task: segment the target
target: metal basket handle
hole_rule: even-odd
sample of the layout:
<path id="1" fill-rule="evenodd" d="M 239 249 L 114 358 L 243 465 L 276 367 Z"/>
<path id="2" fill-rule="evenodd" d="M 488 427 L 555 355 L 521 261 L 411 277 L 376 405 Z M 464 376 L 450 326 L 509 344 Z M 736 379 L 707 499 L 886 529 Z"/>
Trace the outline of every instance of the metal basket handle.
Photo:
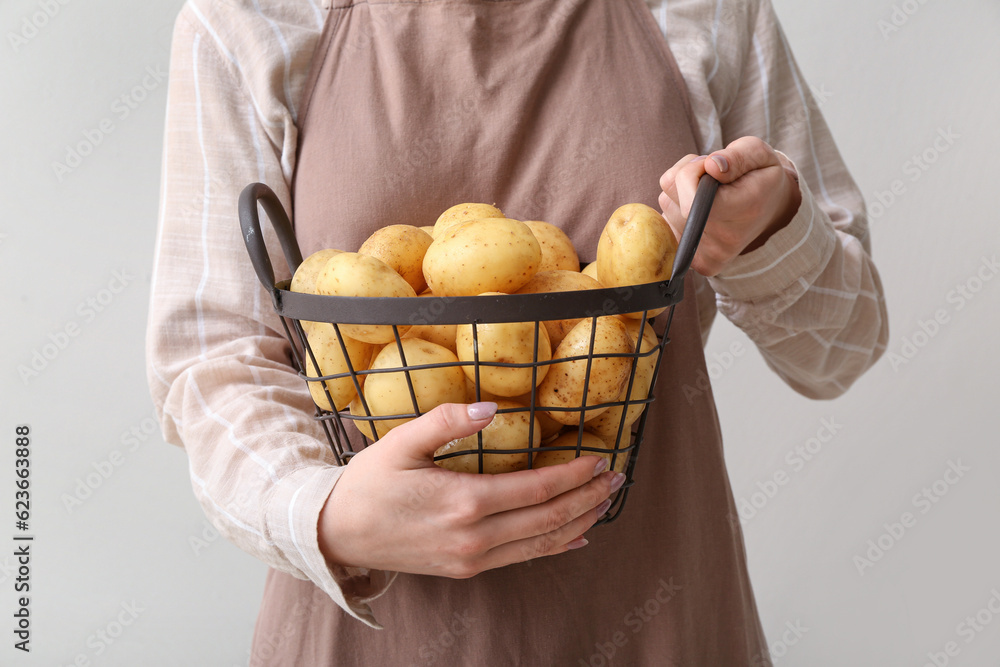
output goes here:
<path id="1" fill-rule="evenodd" d="M 258 212 L 258 203 L 262 205 L 277 235 L 290 270 L 293 274 L 303 260 L 293 229 L 283 206 L 271 188 L 261 183 L 254 183 L 245 187 L 239 198 L 239 217 L 243 238 L 252 263 L 259 280 L 272 296 L 275 294 L 275 276 L 261 230 Z"/>
<path id="2" fill-rule="evenodd" d="M 705 227 L 719 184 L 717 180 L 706 172 L 700 178 L 694 199 L 677 249 L 670 279 L 671 284 L 676 280 L 682 279 L 690 267 Z"/>

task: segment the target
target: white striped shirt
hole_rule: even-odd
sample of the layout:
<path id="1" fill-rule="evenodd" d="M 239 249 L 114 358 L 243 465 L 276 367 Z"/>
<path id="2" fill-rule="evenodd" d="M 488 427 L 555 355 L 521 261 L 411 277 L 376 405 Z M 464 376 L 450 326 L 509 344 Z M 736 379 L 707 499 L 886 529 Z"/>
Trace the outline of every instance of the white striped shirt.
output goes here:
<path id="1" fill-rule="evenodd" d="M 289 364 L 287 342 L 250 265 L 236 221 L 236 201 L 241 188 L 252 181 L 270 184 L 288 210 L 297 139 L 296 118 L 309 64 L 328 8 L 326 0 L 231 0 L 224 2 L 189 0 L 177 20 L 172 53 L 158 232 L 147 341 L 149 382 L 166 440 L 187 450 L 194 492 L 211 521 L 230 541 L 274 568 L 311 580 L 352 615 L 377 626 L 367 603 L 390 585 L 393 573 L 330 566 L 323 558 L 317 542 L 317 518 L 340 473 L 316 423 L 308 390 Z M 841 394 L 886 349 L 887 323 L 881 285 L 869 254 L 865 204 L 841 159 L 810 91 L 795 64 L 768 0 L 646 0 L 670 45 L 687 84 L 705 154 L 747 134 L 761 137 L 793 159 L 803 186 L 802 205 L 793 220 L 759 249 L 739 257 L 719 277 L 694 282 L 705 335 L 717 309 L 748 334 L 777 373 L 796 390 L 815 398 Z M 273 259 L 281 255 L 271 231 L 264 232 Z M 281 278 L 289 273 L 279 260 L 274 268 Z"/>

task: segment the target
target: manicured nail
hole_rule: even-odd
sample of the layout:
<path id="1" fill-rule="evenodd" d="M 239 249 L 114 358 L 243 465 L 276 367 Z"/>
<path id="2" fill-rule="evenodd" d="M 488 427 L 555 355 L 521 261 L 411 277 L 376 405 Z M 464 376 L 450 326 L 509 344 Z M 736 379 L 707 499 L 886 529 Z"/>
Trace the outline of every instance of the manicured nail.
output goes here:
<path id="1" fill-rule="evenodd" d="M 572 550 L 581 548 L 585 546 L 590 542 L 582 536 L 581 536 L 566 544 L 566 548 L 569 550 Z"/>
<path id="2" fill-rule="evenodd" d="M 626 479 L 625 474 L 621 473 L 617 473 L 613 480 L 611 484 L 611 492 L 613 493 L 619 490 L 624 483 Z"/>
<path id="3" fill-rule="evenodd" d="M 608 510 L 612 504 L 612 500 L 610 498 L 606 500 L 601 504 L 597 507 L 597 511 L 598 517 L 603 516 Z"/>
<path id="4" fill-rule="evenodd" d="M 468 405 L 467 412 L 470 419 L 474 421 L 478 421 L 491 418 L 496 412 L 499 406 L 494 402 L 480 402 Z"/>
<path id="5" fill-rule="evenodd" d="M 608 464 L 607 460 L 605 458 L 601 457 L 595 467 L 593 476 L 595 477 L 606 469 Z"/>
<path id="6" fill-rule="evenodd" d="M 717 156 L 712 156 L 712 160 L 716 163 L 720 170 L 720 171 L 724 173 L 728 171 L 729 167 L 728 160 L 724 156 L 720 155 L 715 155 Z"/>

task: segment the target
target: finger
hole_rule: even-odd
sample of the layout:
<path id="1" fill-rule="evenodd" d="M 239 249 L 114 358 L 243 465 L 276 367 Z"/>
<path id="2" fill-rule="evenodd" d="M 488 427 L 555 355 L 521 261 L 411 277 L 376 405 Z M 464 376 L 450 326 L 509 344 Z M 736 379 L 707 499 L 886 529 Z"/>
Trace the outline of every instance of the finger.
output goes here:
<path id="1" fill-rule="evenodd" d="M 586 545 L 586 540 L 581 538 L 597 521 L 610 505 L 604 506 L 607 500 L 603 500 L 594 507 L 556 529 L 540 535 L 511 542 L 496 547 L 485 554 L 483 564 L 485 569 L 491 569 L 517 562 L 523 562 L 536 558 L 564 553 L 572 548 L 579 548 Z"/>
<path id="2" fill-rule="evenodd" d="M 662 191 L 670 197 L 676 194 L 674 183 L 677 172 L 685 166 L 697 159 L 704 157 L 694 154 L 687 154 L 679 160 L 662 175 L 659 181 L 660 186 Z"/>
<path id="3" fill-rule="evenodd" d="M 721 183 L 731 183 L 749 172 L 771 166 L 781 166 L 779 158 L 773 149 L 765 142 L 757 137 L 747 136 L 738 139 L 732 142 L 724 149 L 711 153 L 706 164 L 706 171 Z"/>
<path id="4" fill-rule="evenodd" d="M 502 513 L 489 518 L 483 525 L 483 529 L 489 532 L 494 546 L 552 533 L 575 521 L 585 514 L 597 508 L 626 481 L 624 474 L 608 471 L 601 474 L 582 486 L 571 490 L 544 503 Z"/>
<path id="5" fill-rule="evenodd" d="M 487 516 L 544 503 L 569 491 L 581 487 L 606 469 L 607 461 L 604 457 L 582 456 L 567 463 L 535 469 L 489 476 L 478 476 L 469 481 L 481 516 Z"/>
<path id="6" fill-rule="evenodd" d="M 706 171 L 706 156 L 701 156 L 686 165 L 677 173 L 675 181 L 676 193 L 676 201 L 680 209 L 681 216 L 686 218 L 698 186 L 699 180 Z"/>
<path id="7" fill-rule="evenodd" d="M 447 442 L 474 434 L 486 427 L 492 420 L 498 407 L 495 402 L 481 402 L 472 404 L 444 404 L 419 417 L 394 428 L 392 432 L 393 458 L 402 468 L 423 467 L 433 466 L 433 453 Z"/>

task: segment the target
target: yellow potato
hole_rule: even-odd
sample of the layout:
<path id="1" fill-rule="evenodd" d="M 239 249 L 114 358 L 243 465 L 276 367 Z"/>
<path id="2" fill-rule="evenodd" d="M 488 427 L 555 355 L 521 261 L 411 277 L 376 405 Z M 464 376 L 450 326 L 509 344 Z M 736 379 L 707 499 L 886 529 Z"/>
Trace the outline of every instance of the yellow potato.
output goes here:
<path id="1" fill-rule="evenodd" d="M 377 440 L 378 436 L 373 426 L 375 422 L 371 422 L 360 420 L 350 420 L 361 433 L 372 440 Z M 349 405 L 350 415 L 363 417 L 371 415 L 367 415 L 361 403 L 360 396 L 356 396 Z"/>
<path id="2" fill-rule="evenodd" d="M 453 225 L 471 220 L 489 218 L 504 218 L 503 213 L 496 206 L 480 203 L 463 203 L 451 207 L 441 214 L 433 226 L 434 230 L 432 236 L 436 238 Z"/>
<path id="3" fill-rule="evenodd" d="M 442 346 L 447 348 L 453 352 L 456 352 L 456 325 L 451 324 L 441 325 L 425 324 L 427 325 L 413 325 L 405 335 L 404 338 L 419 338 Z M 422 297 L 430 297 L 435 295 L 429 290 L 419 295 Z M 433 312 L 427 317 L 428 321 L 433 319 Z"/>
<path id="4" fill-rule="evenodd" d="M 307 376 L 314 377 L 349 373 L 348 361 L 355 372 L 367 369 L 373 350 L 372 345 L 343 336 L 343 342 L 348 354 L 346 358 L 333 324 L 318 322 L 310 324 L 307 331 L 309 345 L 319 365 L 318 373 L 311 355 L 305 353 Z M 350 375 L 342 378 L 308 382 L 309 391 L 317 406 L 328 411 L 339 411 L 348 405 L 357 395 L 355 384 Z M 333 407 L 324 390 L 324 384 L 333 400 Z M 359 383 L 363 382 L 364 376 L 358 376 Z"/>
<path id="5" fill-rule="evenodd" d="M 624 472 L 627 463 L 628 453 L 624 452 L 615 453 L 613 441 L 609 442 L 595 434 L 584 431 L 580 444 L 584 447 L 591 447 L 608 451 L 600 452 L 581 450 L 580 456 L 600 456 L 608 461 L 608 469 L 617 472 Z M 543 447 L 533 460 L 532 468 L 538 468 L 556 465 L 569 462 L 577 458 L 575 449 L 547 449 Z M 544 447 L 576 447 L 579 433 L 578 429 L 570 429 L 548 444 Z"/>
<path id="6" fill-rule="evenodd" d="M 421 226 L 418 228 L 424 231 L 433 238 L 434 234 L 434 225 L 423 225 L 425 226 Z"/>
<path id="7" fill-rule="evenodd" d="M 373 257 L 357 253 L 343 252 L 330 258 L 318 275 L 316 282 L 316 288 L 319 294 L 341 296 L 388 297 L 416 297 L 413 288 L 395 271 L 383 262 Z M 340 324 L 343 335 L 374 344 L 383 344 L 394 340 L 393 329 L 387 325 L 364 325 L 352 323 Z M 409 326 L 400 326 L 399 330 L 401 335 L 407 331 Z"/>
<path id="8" fill-rule="evenodd" d="M 558 435 L 563 430 L 564 426 L 554 420 L 536 404 L 535 416 L 541 428 L 542 441 L 545 442 Z M 531 396 L 530 392 L 520 396 L 514 397 L 513 400 L 524 405 L 530 405 L 531 401 Z M 494 400 L 485 397 L 483 400 Z"/>
<path id="9" fill-rule="evenodd" d="M 554 271 L 541 271 L 535 274 L 529 282 L 516 293 L 523 294 L 601 289 L 601 285 L 595 280 L 577 271 L 556 270 Z M 566 335 L 583 318 L 573 318 L 562 320 L 549 320 L 544 322 L 552 346 L 556 348 Z"/>
<path id="10" fill-rule="evenodd" d="M 313 253 L 302 261 L 293 276 L 289 287 L 290 291 L 311 294 L 317 294 L 316 287 L 316 279 L 328 260 L 335 255 L 339 254 L 343 251 L 333 249 L 324 249 Z"/>
<path id="11" fill-rule="evenodd" d="M 537 392 L 537 403 L 544 408 L 556 408 L 589 407 L 617 399 L 630 372 L 632 359 L 624 357 L 603 357 L 599 355 L 630 353 L 634 349 L 627 330 L 621 319 L 612 316 L 597 317 L 597 326 L 594 330 L 592 318 L 583 320 L 570 331 L 553 354 L 553 360 L 588 355 L 592 329 L 594 333 L 594 357 L 591 362 L 589 381 L 585 398 L 584 393 L 588 362 L 586 358 L 553 364 Z M 580 411 L 565 411 L 548 409 L 548 415 L 559 423 L 570 425 L 580 423 Z M 584 419 L 589 420 L 606 411 L 607 407 L 586 409 Z"/>
<path id="12" fill-rule="evenodd" d="M 544 379 L 549 367 L 545 365 L 514 368 L 483 365 L 490 362 L 524 364 L 551 360 L 551 346 L 544 326 L 538 326 L 538 340 L 537 359 L 535 358 L 534 341 L 536 327 L 534 322 L 517 323 L 485 323 L 476 325 L 476 337 L 478 342 L 479 374 L 479 384 L 482 390 L 494 395 L 508 397 L 525 394 Z M 458 358 L 465 363 L 475 361 L 473 334 L 473 325 L 458 325 L 456 335 L 456 346 Z M 475 380 L 476 368 L 472 365 L 467 365 L 462 367 L 467 377 Z"/>
<path id="13" fill-rule="evenodd" d="M 465 376 L 460 367 L 456 366 L 410 370 L 409 374 L 420 413 L 426 413 L 442 403 L 464 403 L 466 399 L 466 387 Z M 383 416 L 415 413 L 404 370 L 397 371 L 369 374 L 364 386 L 364 395 L 373 416 Z M 420 339 L 402 339 L 401 344 L 407 367 L 458 362 L 456 356 L 446 348 Z M 370 366 L 372 370 L 402 368 L 399 345 L 394 344 L 384 347 Z M 394 427 L 406 422 L 411 418 L 374 421 L 373 423 L 380 438 Z"/>
<path id="14" fill-rule="evenodd" d="M 483 449 L 510 450 L 529 448 L 529 431 L 532 432 L 532 447 L 538 447 L 541 442 L 541 430 L 536 419 L 533 425 L 528 411 L 500 413 L 495 416 L 492 422 L 483 429 Z M 443 468 L 457 472 L 479 473 L 478 436 L 474 434 L 446 444 L 435 452 L 436 456 L 460 451 L 475 452 L 436 461 L 437 465 Z M 528 469 L 530 453 L 507 453 L 501 452 L 489 453 L 483 452 L 483 472 L 487 474 L 496 474 Z M 497 399 L 497 403 L 500 410 L 526 407 L 510 400 Z"/>
<path id="15" fill-rule="evenodd" d="M 398 273 L 418 294 L 427 288 L 423 275 L 422 264 L 424 255 L 434 238 L 419 228 L 408 225 L 395 224 L 378 229 L 362 244 L 358 252 L 379 259 Z"/>
<path id="16" fill-rule="evenodd" d="M 470 296 L 488 292 L 513 293 L 529 281 L 537 271 L 541 261 L 541 247 L 528 227 L 523 222 L 502 218 L 490 218 L 460 223 L 437 235 L 424 257 L 423 268 L 426 281 L 436 296 Z"/>
<path id="17" fill-rule="evenodd" d="M 559 228 L 549 223 L 541 221 L 524 221 L 540 244 L 542 255 L 539 271 L 567 270 L 579 273 L 580 269 L 580 260 L 570 238 Z"/>
<path id="18" fill-rule="evenodd" d="M 324 249 L 313 253 L 302 261 L 292 277 L 289 288 L 293 292 L 312 294 L 319 294 L 316 290 L 316 279 L 328 260 L 333 256 L 343 251 L 333 249 Z M 308 334 L 308 329 L 312 322 L 302 320 L 301 324 Z"/>
<path id="19" fill-rule="evenodd" d="M 587 265 L 581 272 L 582 274 L 590 277 L 599 282 L 597 271 L 597 262 L 595 261 Z M 601 286 L 604 287 L 604 285 Z"/>
<path id="20" fill-rule="evenodd" d="M 608 287 L 621 287 L 663 281 L 669 278 L 677 245 L 673 232 L 661 214 L 645 204 L 626 204 L 614 212 L 605 227 L 598 242 L 597 255 L 597 270 L 599 283 Z M 641 312 L 627 315 L 634 318 L 641 318 Z M 649 313 L 650 318 L 664 309 L 658 309 Z"/>
<path id="21" fill-rule="evenodd" d="M 643 341 L 639 352 L 644 353 L 650 352 L 649 356 L 639 357 L 636 361 L 635 376 L 632 382 L 632 389 L 629 393 L 627 379 L 617 400 L 624 401 L 627 393 L 629 401 L 645 400 L 649 395 L 657 358 L 658 339 L 649 322 L 643 327 Z M 622 419 L 623 406 L 614 406 L 586 423 L 586 428 L 596 434 L 613 438 L 617 437 Z M 630 426 L 638 419 L 646 405 L 639 403 L 628 407 L 624 421 L 623 438 L 629 433 Z M 634 349 L 638 336 L 641 321 L 626 319 L 625 323 Z"/>

